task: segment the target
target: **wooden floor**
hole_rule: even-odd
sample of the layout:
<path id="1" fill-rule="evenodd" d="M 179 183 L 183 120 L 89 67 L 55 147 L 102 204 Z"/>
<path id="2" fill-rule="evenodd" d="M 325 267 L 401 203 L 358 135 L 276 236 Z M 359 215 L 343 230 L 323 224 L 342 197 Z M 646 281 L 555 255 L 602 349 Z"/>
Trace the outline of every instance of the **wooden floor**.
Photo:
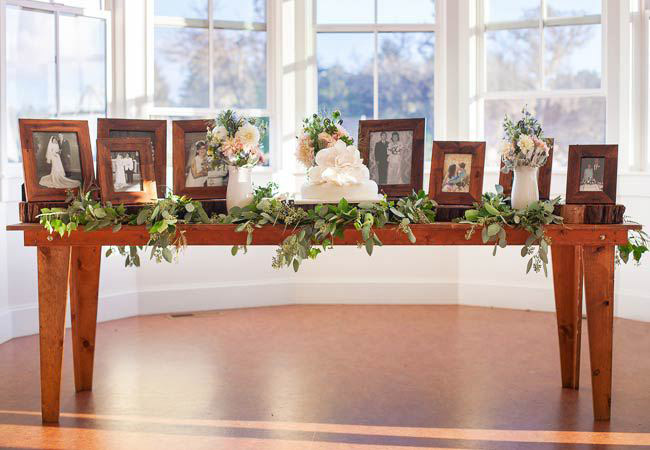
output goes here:
<path id="1" fill-rule="evenodd" d="M 98 325 L 94 392 L 75 395 L 69 336 L 66 340 L 61 406 L 63 412 L 59 426 L 42 427 L 39 414 L 38 343 L 35 335 L 0 344 L 0 448 L 103 449 L 364 449 L 479 448 L 483 449 L 650 448 L 650 324 L 616 319 L 612 422 L 593 422 L 587 341 L 583 341 L 580 392 L 561 389 L 555 320 L 553 314 L 454 306 L 291 306 L 205 313 L 182 317 L 152 316 L 114 321 Z"/>

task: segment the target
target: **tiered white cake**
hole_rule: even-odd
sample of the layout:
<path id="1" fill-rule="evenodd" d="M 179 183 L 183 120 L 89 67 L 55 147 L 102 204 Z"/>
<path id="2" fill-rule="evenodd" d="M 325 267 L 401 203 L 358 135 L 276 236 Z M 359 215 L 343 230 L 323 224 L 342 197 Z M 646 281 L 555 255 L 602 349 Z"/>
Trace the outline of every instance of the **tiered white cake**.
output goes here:
<path id="1" fill-rule="evenodd" d="M 349 146 L 340 139 L 334 146 L 320 150 L 316 155 L 315 160 L 316 165 L 310 168 L 308 172 L 308 179 L 301 188 L 301 201 L 307 202 L 338 203 L 342 197 L 351 202 L 380 201 L 383 197 L 378 192 L 378 186 L 374 181 L 370 180 L 368 168 L 364 165 L 358 150 L 353 144 Z"/>

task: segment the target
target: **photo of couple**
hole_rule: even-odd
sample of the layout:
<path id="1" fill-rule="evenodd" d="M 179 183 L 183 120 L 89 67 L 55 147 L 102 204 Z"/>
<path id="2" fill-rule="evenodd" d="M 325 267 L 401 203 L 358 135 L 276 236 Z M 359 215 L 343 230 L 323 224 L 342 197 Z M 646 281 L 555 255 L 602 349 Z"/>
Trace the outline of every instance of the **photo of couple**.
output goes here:
<path id="1" fill-rule="evenodd" d="M 143 190 L 142 183 L 142 176 L 140 167 L 139 152 L 111 152 L 111 153 L 111 162 L 113 177 L 113 187 L 115 192 L 137 192 Z"/>
<path id="2" fill-rule="evenodd" d="M 82 183 L 81 167 L 79 149 L 76 133 L 33 132 L 33 139 L 37 163 L 37 174 L 39 181 L 39 185 L 46 188 L 65 189 L 71 189 L 80 187 Z"/>
<path id="3" fill-rule="evenodd" d="M 380 185 L 392 185 L 409 184 L 411 179 L 411 165 L 413 146 L 413 131 L 388 131 L 370 132 L 369 145 L 370 150 L 369 155 L 370 164 L 369 165 L 370 177 Z"/>
<path id="4" fill-rule="evenodd" d="M 469 175 L 468 174 L 471 168 L 472 155 L 468 154 L 452 154 L 450 153 L 445 155 L 443 166 L 443 170 L 444 176 L 442 186 L 442 192 L 461 192 L 466 193 L 470 191 Z"/>
<path id="5" fill-rule="evenodd" d="M 185 138 L 186 151 L 185 186 L 189 188 L 192 187 L 203 187 L 226 186 L 228 174 L 227 169 L 223 168 L 212 169 L 210 160 L 207 153 L 208 147 L 205 138 L 205 133 L 186 133 L 186 140 Z"/>
<path id="6" fill-rule="evenodd" d="M 580 191 L 602 192 L 604 184 L 604 174 L 605 158 L 600 158 L 586 157 L 581 159 L 580 170 Z"/>

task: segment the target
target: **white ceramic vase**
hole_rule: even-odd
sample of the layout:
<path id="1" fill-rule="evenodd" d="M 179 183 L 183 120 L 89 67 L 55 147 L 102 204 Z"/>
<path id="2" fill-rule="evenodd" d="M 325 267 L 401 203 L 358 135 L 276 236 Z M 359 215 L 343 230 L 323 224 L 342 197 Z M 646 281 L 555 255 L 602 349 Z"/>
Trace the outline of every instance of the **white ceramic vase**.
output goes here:
<path id="1" fill-rule="evenodd" d="M 228 172 L 229 176 L 228 181 L 226 199 L 226 205 L 229 212 L 234 207 L 244 207 L 251 203 L 253 197 L 252 174 L 252 168 L 245 168 L 234 166 L 228 166 Z"/>
<path id="2" fill-rule="evenodd" d="M 521 166 L 514 168 L 514 178 L 511 195 L 511 204 L 514 209 L 523 209 L 527 207 L 531 204 L 539 200 L 538 175 L 538 167 Z"/>

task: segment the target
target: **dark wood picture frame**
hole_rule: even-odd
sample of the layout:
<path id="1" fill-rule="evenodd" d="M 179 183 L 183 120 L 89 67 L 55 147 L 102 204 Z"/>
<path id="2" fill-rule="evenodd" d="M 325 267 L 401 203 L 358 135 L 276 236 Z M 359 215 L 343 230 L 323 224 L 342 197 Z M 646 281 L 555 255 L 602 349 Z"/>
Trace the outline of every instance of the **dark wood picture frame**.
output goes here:
<path id="1" fill-rule="evenodd" d="M 358 140 L 359 148 L 364 164 L 370 168 L 370 134 L 384 131 L 388 133 L 395 131 L 413 131 L 413 137 L 411 163 L 411 179 L 409 184 L 379 184 L 378 180 L 375 180 L 379 187 L 379 191 L 384 193 L 389 197 L 397 197 L 408 196 L 414 191 L 422 190 L 423 180 L 424 146 L 425 130 L 425 118 L 408 118 L 406 119 L 397 119 L 363 120 L 359 121 L 359 127 Z"/>
<path id="2" fill-rule="evenodd" d="M 549 155 L 547 161 L 543 166 L 539 168 L 538 177 L 538 184 L 540 200 L 549 200 L 551 191 L 552 168 L 554 148 L 554 138 L 544 138 L 549 148 Z M 504 188 L 504 195 L 509 196 L 511 195 L 514 175 L 512 171 L 505 173 L 502 172 L 504 165 L 503 161 L 501 159 L 500 166 L 499 184 Z"/>
<path id="3" fill-rule="evenodd" d="M 434 141 L 433 146 L 429 190 L 429 197 L 440 204 L 449 205 L 471 205 L 475 202 L 479 202 L 482 194 L 485 156 L 485 142 L 458 141 Z M 444 178 L 444 162 L 446 154 L 468 154 L 472 155 L 471 167 L 469 173 L 470 186 L 469 187 L 469 192 L 442 192 L 442 185 Z"/>
<path id="4" fill-rule="evenodd" d="M 130 119 L 110 118 L 98 118 L 97 127 L 97 138 L 111 138 L 111 132 L 149 132 L 154 134 L 154 139 L 152 140 L 153 154 L 153 161 L 158 198 L 164 198 L 166 194 L 167 182 L 167 120 Z"/>
<path id="5" fill-rule="evenodd" d="M 195 199 L 226 199 L 227 186 L 186 187 L 185 182 L 186 178 L 185 171 L 186 166 L 185 137 L 186 133 L 207 132 L 208 126 L 213 126 L 213 120 L 209 119 L 202 120 L 178 120 L 172 122 L 173 144 L 173 179 L 174 193 L 178 195 L 185 195 Z"/>
<path id="6" fill-rule="evenodd" d="M 98 177 L 102 201 L 117 204 L 141 204 L 154 202 L 157 198 L 155 174 L 151 149 L 151 140 L 147 138 L 98 138 L 97 145 Z M 113 178 L 111 152 L 137 152 L 139 156 L 143 190 L 134 192 L 123 192 L 115 191 Z"/>
<path id="7" fill-rule="evenodd" d="M 618 145 L 614 144 L 603 144 L 601 145 L 570 145 L 567 176 L 566 201 L 567 204 L 616 204 L 617 181 Z M 604 158 L 603 191 L 580 191 L 581 171 L 581 162 L 583 158 Z"/>
<path id="8" fill-rule="evenodd" d="M 88 126 L 88 122 L 84 120 L 19 119 L 19 124 L 23 163 L 25 190 L 27 202 L 46 201 L 61 202 L 67 199 L 68 191 L 78 192 L 78 188 L 71 189 L 61 188 L 48 188 L 40 185 L 37 170 L 37 151 L 34 147 L 33 133 L 37 132 L 62 133 L 75 133 L 77 137 L 82 180 L 81 186 L 84 191 L 89 191 L 95 182 L 93 158 Z"/>

